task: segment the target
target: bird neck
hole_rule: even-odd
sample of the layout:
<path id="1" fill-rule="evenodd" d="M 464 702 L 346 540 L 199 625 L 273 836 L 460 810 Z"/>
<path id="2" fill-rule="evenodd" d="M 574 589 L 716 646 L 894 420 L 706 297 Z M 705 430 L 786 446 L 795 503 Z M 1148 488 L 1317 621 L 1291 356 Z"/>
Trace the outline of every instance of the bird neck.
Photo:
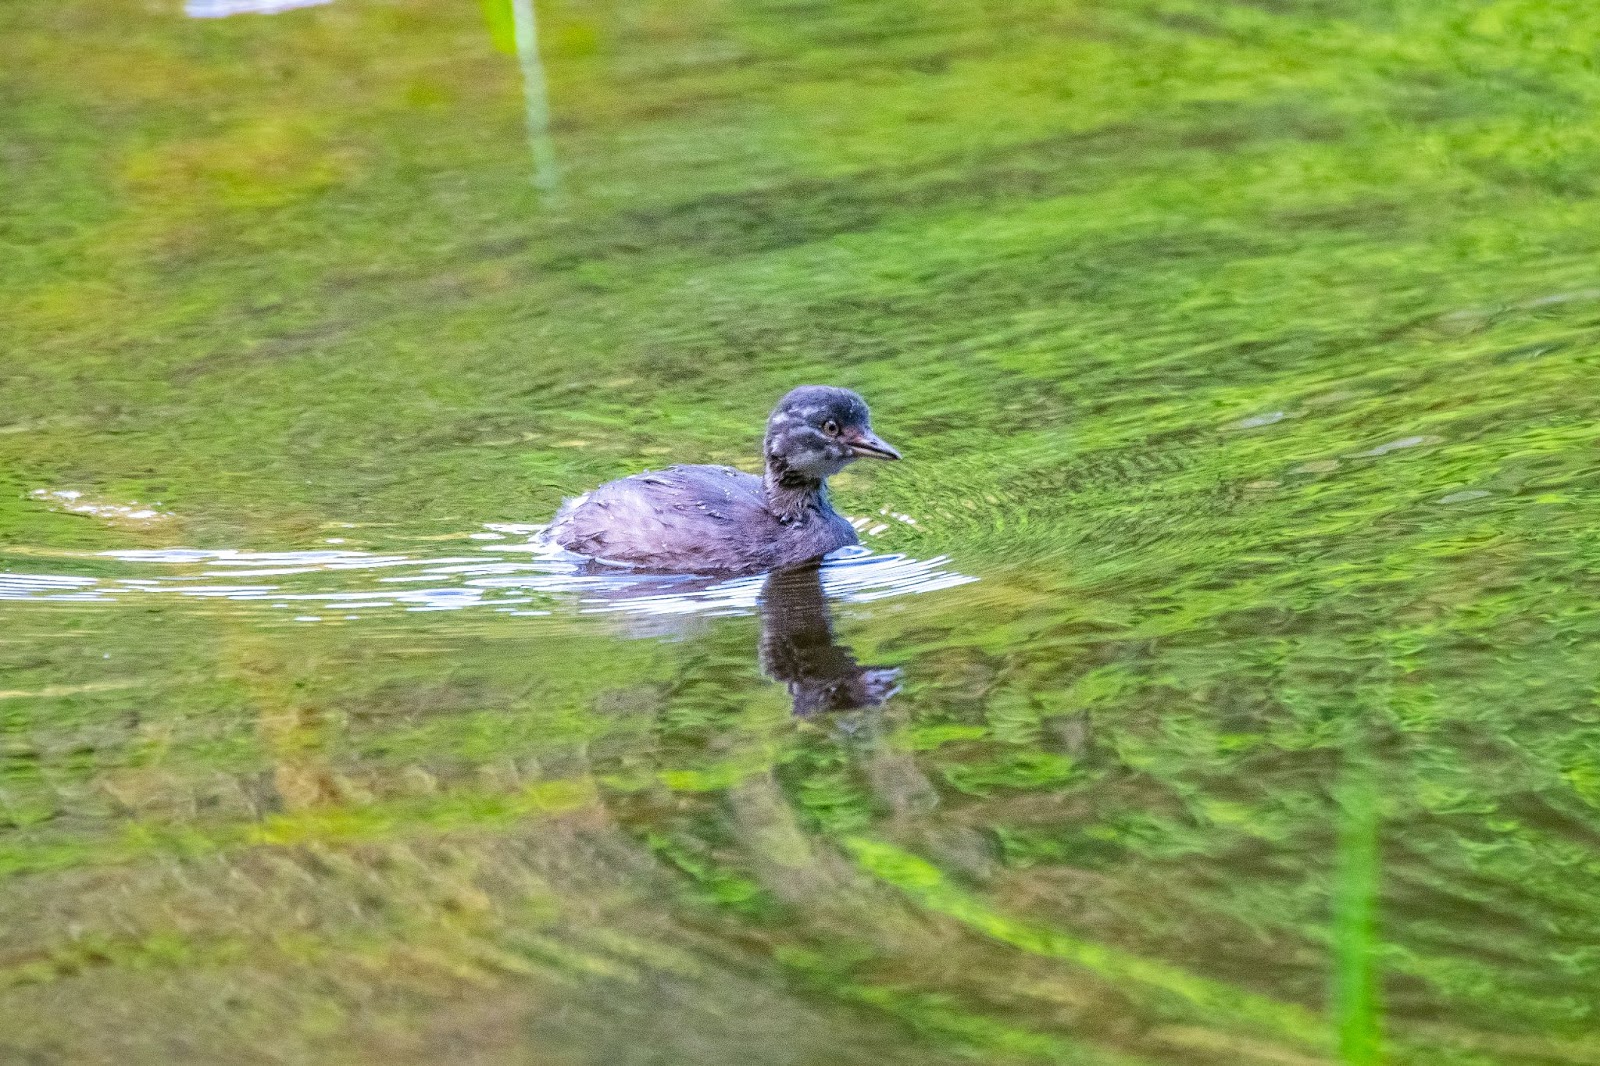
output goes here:
<path id="1" fill-rule="evenodd" d="M 766 463 L 764 486 L 768 510 L 782 523 L 786 525 L 802 520 L 808 513 L 831 513 L 825 481 L 800 474 L 790 469 L 779 456 L 768 455 Z"/>

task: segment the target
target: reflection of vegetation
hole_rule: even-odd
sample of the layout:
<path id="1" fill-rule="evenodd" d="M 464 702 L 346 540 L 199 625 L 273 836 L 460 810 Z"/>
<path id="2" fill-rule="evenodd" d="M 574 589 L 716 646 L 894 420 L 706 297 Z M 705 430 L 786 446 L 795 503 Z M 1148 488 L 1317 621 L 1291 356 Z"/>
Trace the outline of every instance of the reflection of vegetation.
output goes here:
<path id="1" fill-rule="evenodd" d="M 936 867 L 885 845 L 856 840 L 851 848 L 859 861 L 875 875 L 912 895 L 920 905 L 978 929 L 986 935 L 1027 952 L 1070 962 L 1119 984 L 1146 987 L 1185 1000 L 1212 1024 L 1240 1023 L 1263 1026 L 1290 1038 L 1316 1043 L 1321 1029 L 1307 1012 L 1182 972 L 1173 967 L 1136 958 L 1100 945 L 1008 919 L 948 886 Z"/>
<path id="2" fill-rule="evenodd" d="M 1340 793 L 1339 855 L 1333 933 L 1335 1007 L 1338 1019 L 1341 1060 L 1363 1065 L 1380 1061 L 1379 1007 L 1376 971 L 1378 866 L 1375 788 L 1364 765 L 1349 769 Z"/>
<path id="3" fill-rule="evenodd" d="M 285 1061 L 622 1061 L 643 1046 L 664 1062 L 1600 1063 L 1600 758 L 1592 453 L 1595 417 L 1594 16 L 1544 0 L 1191 4 L 1172 0 L 540 5 L 570 195 L 553 209 L 528 186 L 518 77 L 472 10 L 406 0 L 194 25 L 91 0 L 0 8 L 6 219 L 0 229 L 0 568 L 115 567 L 41 552 L 161 542 L 377 546 L 547 514 L 564 493 L 671 455 L 743 461 L 772 397 L 802 378 L 865 388 L 914 461 L 841 479 L 841 506 L 908 513 L 876 542 L 924 555 L 950 551 L 978 584 L 839 610 L 834 625 L 859 661 L 899 667 L 905 691 L 880 707 L 794 720 L 791 694 L 761 676 L 758 618 L 710 618 L 671 641 L 623 640 L 594 618 L 412 613 L 300 628 L 210 600 L 155 610 L 0 604 L 1 1059 L 235 1061 L 237 1048 L 280 1047 Z M 38 486 L 161 503 L 179 516 L 163 530 L 108 529 L 28 500 Z M 799 656 L 786 684 L 843 659 Z"/>

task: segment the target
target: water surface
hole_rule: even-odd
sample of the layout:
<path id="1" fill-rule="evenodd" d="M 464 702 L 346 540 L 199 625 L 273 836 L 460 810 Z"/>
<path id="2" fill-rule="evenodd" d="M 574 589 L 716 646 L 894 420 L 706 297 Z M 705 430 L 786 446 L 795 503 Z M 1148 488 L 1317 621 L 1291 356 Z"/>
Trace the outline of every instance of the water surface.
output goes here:
<path id="1" fill-rule="evenodd" d="M 1600 523 L 1596 522 L 1600 20 L 1588 6 L 1534 0 L 1394 2 L 574 0 L 516 7 L 353 0 L 226 17 L 186 18 L 182 4 L 72 0 L 0 10 L 0 876 L 0 1060 L 21 1062 L 746 1063 L 1600 1063 Z M 837 478 L 836 503 L 861 523 L 866 548 L 799 579 L 682 582 L 586 573 L 528 543 L 562 499 L 607 478 L 681 459 L 750 465 L 770 403 L 808 380 L 856 387 L 908 461 Z"/>

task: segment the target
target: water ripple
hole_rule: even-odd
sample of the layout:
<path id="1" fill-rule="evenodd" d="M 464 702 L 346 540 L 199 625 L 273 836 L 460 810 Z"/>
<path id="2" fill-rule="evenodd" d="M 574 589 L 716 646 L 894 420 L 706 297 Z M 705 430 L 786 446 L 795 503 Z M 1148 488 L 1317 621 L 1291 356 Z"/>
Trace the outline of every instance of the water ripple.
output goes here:
<path id="1" fill-rule="evenodd" d="M 179 547 L 54 556 L 93 573 L 18 571 L 14 567 L 37 565 L 36 557 L 0 557 L 0 602 L 148 605 L 161 600 L 220 601 L 263 606 L 298 622 L 348 621 L 384 612 L 493 611 L 519 616 L 549 615 L 558 607 L 584 614 L 627 613 L 659 616 L 748 614 L 756 610 L 764 576 L 720 577 L 657 574 L 595 566 L 541 538 L 542 528 L 493 526 L 493 533 L 525 535 L 525 542 L 474 543 L 469 553 L 436 556 L 340 549 L 293 551 L 208 550 Z M 832 599 L 861 603 L 949 588 L 976 580 L 949 568 L 947 556 L 919 559 L 856 547 L 837 552 L 823 564 L 823 587 Z"/>

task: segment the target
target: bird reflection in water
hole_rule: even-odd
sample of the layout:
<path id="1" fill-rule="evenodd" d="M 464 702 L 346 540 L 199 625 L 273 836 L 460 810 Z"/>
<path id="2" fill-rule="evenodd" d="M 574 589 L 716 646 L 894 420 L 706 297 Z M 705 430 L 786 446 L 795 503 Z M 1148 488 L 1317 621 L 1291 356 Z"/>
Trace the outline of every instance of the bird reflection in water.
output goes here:
<path id="1" fill-rule="evenodd" d="M 766 577 L 760 597 L 761 634 L 758 660 L 768 677 L 787 686 L 796 716 L 880 706 L 898 691 L 901 671 L 893 667 L 860 665 L 849 647 L 836 641 L 818 565 L 773 571 Z"/>

